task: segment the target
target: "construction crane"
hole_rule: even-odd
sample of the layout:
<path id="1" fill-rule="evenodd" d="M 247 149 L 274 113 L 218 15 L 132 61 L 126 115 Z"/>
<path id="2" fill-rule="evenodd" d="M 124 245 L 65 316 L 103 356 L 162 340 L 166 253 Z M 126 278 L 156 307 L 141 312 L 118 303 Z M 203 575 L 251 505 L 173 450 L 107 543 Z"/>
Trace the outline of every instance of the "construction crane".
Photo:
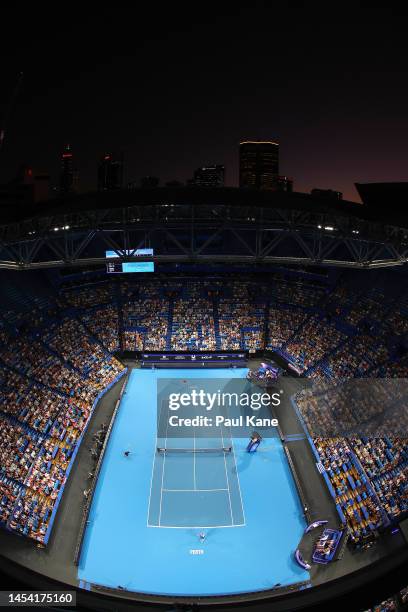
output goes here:
<path id="1" fill-rule="evenodd" d="M 7 131 L 9 120 L 15 105 L 16 100 L 22 85 L 23 77 L 23 72 L 20 72 L 18 76 L 16 85 L 13 91 L 11 96 L 3 119 L 3 123 L 0 132 L 0 154 L 2 150 L 5 138 Z"/>

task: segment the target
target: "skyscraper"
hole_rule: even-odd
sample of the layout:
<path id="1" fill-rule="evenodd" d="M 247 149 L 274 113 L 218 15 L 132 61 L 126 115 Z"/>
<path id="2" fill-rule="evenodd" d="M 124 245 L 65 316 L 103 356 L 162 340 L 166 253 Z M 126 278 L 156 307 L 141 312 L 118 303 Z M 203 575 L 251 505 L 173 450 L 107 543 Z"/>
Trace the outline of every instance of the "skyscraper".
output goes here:
<path id="1" fill-rule="evenodd" d="M 61 159 L 60 189 L 60 192 L 64 193 L 68 193 L 74 191 L 74 175 L 73 160 L 73 156 L 70 145 L 68 143 L 64 148 Z"/>
<path id="2" fill-rule="evenodd" d="M 282 192 L 291 193 L 293 192 L 293 179 L 287 176 L 285 176 L 281 175 L 277 177 L 277 190 Z"/>
<path id="3" fill-rule="evenodd" d="M 101 159 L 98 166 L 98 190 L 100 191 L 115 190 L 123 188 L 123 155 L 116 157 L 110 153 L 106 153 Z"/>
<path id="4" fill-rule="evenodd" d="M 210 166 L 200 167 L 194 172 L 194 176 L 191 184 L 202 187 L 224 187 L 225 169 L 224 165 L 212 165 Z"/>
<path id="5" fill-rule="evenodd" d="M 242 141 L 240 144 L 240 156 L 239 179 L 240 187 L 262 190 L 276 190 L 279 173 L 279 143 L 272 141 Z"/>

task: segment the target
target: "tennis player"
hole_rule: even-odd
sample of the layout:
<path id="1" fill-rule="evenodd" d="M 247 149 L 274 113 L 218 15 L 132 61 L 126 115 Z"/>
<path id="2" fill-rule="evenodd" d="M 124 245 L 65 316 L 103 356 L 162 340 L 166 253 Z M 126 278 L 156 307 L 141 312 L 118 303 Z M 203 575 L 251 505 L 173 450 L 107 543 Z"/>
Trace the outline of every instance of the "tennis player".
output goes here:
<path id="1" fill-rule="evenodd" d="M 260 434 L 258 432 L 254 431 L 251 436 L 250 442 L 249 443 L 247 447 L 247 452 L 251 453 L 252 452 L 256 452 L 257 449 L 261 442 L 262 438 Z"/>

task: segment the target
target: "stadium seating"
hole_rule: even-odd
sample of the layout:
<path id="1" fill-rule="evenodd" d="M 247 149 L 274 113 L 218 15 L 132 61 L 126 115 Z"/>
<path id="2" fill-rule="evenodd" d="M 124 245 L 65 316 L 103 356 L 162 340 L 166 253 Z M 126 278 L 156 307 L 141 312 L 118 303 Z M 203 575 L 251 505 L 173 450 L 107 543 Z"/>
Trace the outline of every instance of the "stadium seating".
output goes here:
<path id="1" fill-rule="evenodd" d="M 404 413 L 398 405 L 404 393 L 396 385 L 383 385 L 380 379 L 370 380 L 370 394 L 366 394 L 366 387 L 338 383 L 335 389 L 326 383 L 314 389 L 306 389 L 297 394 L 296 402 L 311 443 L 331 483 L 331 491 L 340 515 L 345 518 L 354 541 L 359 542 L 369 537 L 371 532 L 400 520 L 408 515 L 408 439 L 377 435 L 377 428 L 382 421 L 379 417 L 385 414 L 387 429 L 392 424 L 393 416 L 396 415 L 400 429 L 406 431 L 407 423 L 402 422 Z M 352 432 L 360 429 L 363 422 L 365 431 L 369 431 L 370 420 L 373 424 L 375 434 L 368 437 L 351 435 L 342 438 L 331 434 L 332 429 Z M 325 437 L 315 435 L 316 430 L 326 433 Z"/>
<path id="2" fill-rule="evenodd" d="M 54 508 L 66 482 L 66 475 L 98 395 L 124 371 L 124 367 L 96 340 L 87 334 L 85 327 L 75 318 L 64 316 L 59 319 L 53 318 L 41 327 L 41 319 L 34 318 L 26 329 L 2 330 L 0 355 L 0 521 L 9 529 L 34 539 L 41 543 L 45 542 Z"/>
<path id="3" fill-rule="evenodd" d="M 171 303 L 171 323 L 168 328 L 170 341 L 170 350 L 212 351 L 216 349 L 216 344 L 214 322 L 214 314 L 211 300 L 205 295 L 204 287 L 194 283 L 189 283 L 180 288 L 177 296 Z"/>
<path id="4" fill-rule="evenodd" d="M 408 300 L 387 295 L 378 288 L 365 288 L 344 279 L 332 286 L 302 277 L 274 273 L 265 281 L 234 277 L 229 278 L 139 281 L 82 278 L 64 282 L 54 296 L 43 294 L 26 304 L 18 287 L 10 288 L 0 315 L 0 522 L 8 528 L 40 542 L 46 541 L 52 514 L 64 486 L 69 468 L 98 396 L 124 371 L 124 367 L 112 354 L 117 351 L 168 350 L 178 351 L 249 350 L 269 349 L 280 351 L 307 376 L 321 381 L 353 377 L 407 377 L 408 357 L 401 349 L 407 333 Z M 357 542 L 389 521 L 398 520 L 408 512 L 407 445 L 405 439 L 321 438 L 314 436 L 314 443 L 336 495 L 336 502 Z M 359 417 L 345 403 L 336 417 L 347 420 Z M 299 397 L 298 402 L 307 427 L 310 415 Z M 308 411 L 313 410 L 313 403 L 308 400 Z M 368 478 L 362 477 L 359 465 Z"/>

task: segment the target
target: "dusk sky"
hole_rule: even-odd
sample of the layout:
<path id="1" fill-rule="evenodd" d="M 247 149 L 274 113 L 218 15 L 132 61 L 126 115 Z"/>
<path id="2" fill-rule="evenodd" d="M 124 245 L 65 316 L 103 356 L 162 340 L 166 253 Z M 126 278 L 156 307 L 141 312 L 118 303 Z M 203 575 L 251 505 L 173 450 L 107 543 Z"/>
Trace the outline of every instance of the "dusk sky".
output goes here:
<path id="1" fill-rule="evenodd" d="M 109 9 L 83 10 L 73 2 L 67 21 L 63 6 L 52 12 L 40 9 L 10 13 L 2 23 L 1 58 L 0 125 L 20 70 L 24 71 L 24 82 L 9 121 L 3 151 L 0 157 L 0 180 L 11 179 L 22 162 L 50 172 L 54 184 L 58 179 L 60 153 L 65 142 L 71 144 L 80 174 L 81 190 L 95 189 L 97 158 L 106 151 L 124 152 L 127 182 L 148 174 L 159 176 L 162 184 L 170 179 L 187 180 L 197 166 L 212 163 L 225 163 L 227 185 L 238 185 L 238 142 L 246 138 L 277 138 L 281 144 L 280 172 L 294 177 L 295 191 L 309 191 L 314 187 L 340 189 L 346 199 L 359 200 L 353 182 L 408 181 L 408 47 L 405 15 L 389 2 L 377 10 L 364 3 L 366 10 L 359 10 L 359 3 L 342 4 L 336 14 L 331 3 L 326 3 L 330 11 L 314 3 L 287 2 L 278 10 L 275 3 L 254 2 L 246 9 L 232 3 L 191 3 L 187 6 L 176 2 L 164 10 L 160 3 L 150 3 L 150 8 L 130 13 L 126 3 L 111 4 Z"/>

